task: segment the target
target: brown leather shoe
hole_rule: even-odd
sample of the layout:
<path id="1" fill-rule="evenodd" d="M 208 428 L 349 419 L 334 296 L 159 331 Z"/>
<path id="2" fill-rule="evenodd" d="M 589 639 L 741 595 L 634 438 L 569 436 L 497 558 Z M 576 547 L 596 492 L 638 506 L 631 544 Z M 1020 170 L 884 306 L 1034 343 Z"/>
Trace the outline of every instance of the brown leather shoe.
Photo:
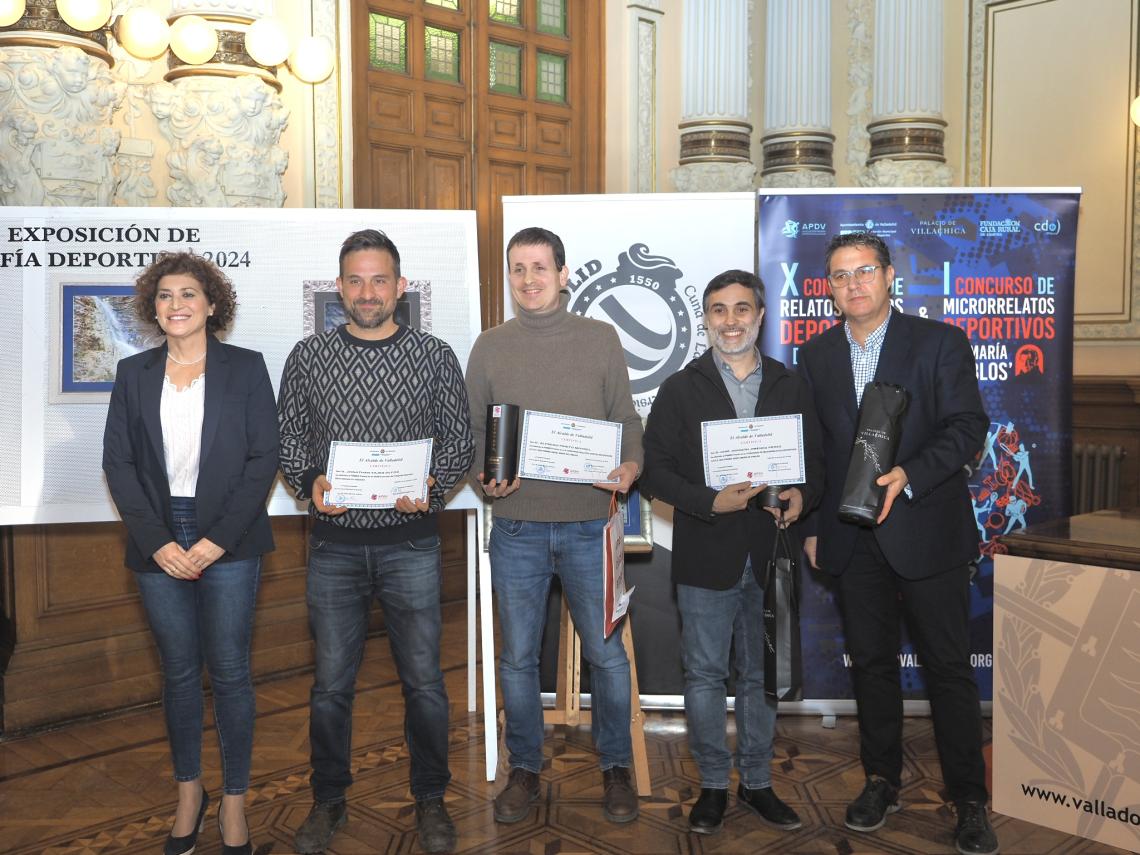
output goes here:
<path id="1" fill-rule="evenodd" d="M 501 823 L 514 823 L 525 819 L 529 812 L 531 805 L 540 798 L 540 780 L 538 774 L 522 768 L 516 767 L 511 769 L 507 786 L 493 801 L 494 820 Z"/>
<path id="2" fill-rule="evenodd" d="M 616 766 L 603 772 L 603 783 L 604 789 L 603 804 L 605 819 L 615 823 L 626 823 L 636 819 L 639 812 L 639 803 L 637 795 L 631 784 L 630 771 L 625 767 Z"/>

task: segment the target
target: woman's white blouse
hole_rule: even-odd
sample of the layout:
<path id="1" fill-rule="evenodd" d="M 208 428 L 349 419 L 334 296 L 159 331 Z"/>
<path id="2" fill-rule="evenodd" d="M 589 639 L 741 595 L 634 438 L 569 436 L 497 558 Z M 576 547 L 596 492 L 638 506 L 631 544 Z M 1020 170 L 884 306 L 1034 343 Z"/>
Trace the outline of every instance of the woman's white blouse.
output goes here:
<path id="1" fill-rule="evenodd" d="M 199 470 L 201 438 L 204 410 L 205 376 L 204 372 L 185 388 L 179 391 L 168 377 L 164 378 L 160 404 L 160 416 L 163 440 L 163 448 L 171 496 L 194 497 Z"/>

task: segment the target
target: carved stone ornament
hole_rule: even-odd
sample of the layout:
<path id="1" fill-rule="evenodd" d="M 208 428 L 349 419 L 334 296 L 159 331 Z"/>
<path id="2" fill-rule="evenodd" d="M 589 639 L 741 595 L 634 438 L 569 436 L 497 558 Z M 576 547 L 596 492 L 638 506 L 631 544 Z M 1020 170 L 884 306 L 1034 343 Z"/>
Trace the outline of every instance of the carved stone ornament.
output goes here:
<path id="1" fill-rule="evenodd" d="M 791 171 L 772 173 L 763 175 L 760 182 L 762 187 L 779 189 L 800 188 L 826 188 L 835 186 L 835 176 L 833 172 L 827 172 L 811 169 L 803 169 Z"/>
<path id="2" fill-rule="evenodd" d="M 736 163 L 697 163 L 681 165 L 671 171 L 670 175 L 677 192 L 716 192 L 749 191 L 755 189 L 756 165 L 749 162 Z"/>
<path id="3" fill-rule="evenodd" d="M 906 161 L 883 159 L 869 164 L 859 177 L 860 186 L 869 187 L 948 187 L 954 183 L 954 170 L 946 164 L 933 161 Z"/>
<path id="4" fill-rule="evenodd" d="M 210 77 L 181 79 L 175 83 L 155 83 L 148 88 L 148 102 L 170 149 L 167 159 L 171 180 L 166 196 L 172 205 L 194 207 L 281 207 L 285 198 L 282 177 L 288 163 L 288 153 L 279 145 L 281 134 L 288 121 L 288 113 L 276 91 L 252 75 L 231 79 Z"/>
<path id="5" fill-rule="evenodd" d="M 106 63 L 73 46 L 52 48 L 12 46 L 0 49 L 0 205 L 104 206 L 112 204 L 118 184 L 115 166 L 121 134 L 110 127 L 112 113 L 122 102 L 127 86 L 113 78 Z"/>

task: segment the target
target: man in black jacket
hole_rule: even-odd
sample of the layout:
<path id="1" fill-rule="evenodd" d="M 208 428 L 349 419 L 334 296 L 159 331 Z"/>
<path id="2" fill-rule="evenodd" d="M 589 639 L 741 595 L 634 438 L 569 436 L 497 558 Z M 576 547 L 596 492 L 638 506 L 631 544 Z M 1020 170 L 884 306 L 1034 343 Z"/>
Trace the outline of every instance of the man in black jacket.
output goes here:
<path id="1" fill-rule="evenodd" d="M 712 279 L 702 297 L 711 349 L 667 380 L 658 392 L 644 434 L 645 467 L 640 483 L 646 492 L 674 506 L 672 571 L 682 623 L 682 650 L 689 745 L 702 775 L 701 795 L 690 813 L 691 830 L 708 834 L 720 830 L 725 810 L 732 757 L 726 745 L 726 691 L 730 650 L 735 638 L 738 799 L 771 825 L 788 831 L 800 827 L 799 816 L 772 791 L 770 770 L 777 703 L 765 696 L 763 674 L 763 590 L 759 579 L 774 545 L 778 511 L 767 514 L 754 498 L 766 487 L 745 481 L 716 489 L 706 485 L 702 448 L 702 421 L 793 414 L 802 414 L 807 482 L 781 490 L 780 498 L 788 503 L 782 519 L 790 523 L 816 503 L 823 478 L 823 458 L 814 406 L 806 384 L 777 360 L 761 356 L 755 344 L 764 314 L 764 289 L 760 278 L 743 270 L 729 270 Z"/>
<path id="2" fill-rule="evenodd" d="M 894 310 L 890 299 L 895 276 L 888 246 L 872 232 L 836 235 L 826 251 L 824 270 L 844 322 L 811 340 L 800 352 L 800 371 L 812 390 L 823 433 L 826 475 L 820 509 L 806 522 L 817 530 L 804 544 L 813 563 L 836 576 L 859 719 L 861 756 L 866 779 L 863 791 L 848 807 L 844 824 L 857 832 L 874 832 L 897 810 L 903 763 L 902 740 L 903 707 L 898 658 L 900 620 L 905 616 L 922 665 L 945 785 L 957 809 L 956 844 L 962 855 L 995 855 L 1000 850 L 986 812 L 987 792 L 978 691 L 970 658 L 970 563 L 979 555 L 978 535 L 964 466 L 982 449 L 989 423 L 978 389 L 973 355 L 966 335 L 956 326 Z M 885 490 L 883 506 L 874 528 L 841 521 L 837 514 L 849 464 L 864 385 L 871 380 L 901 386 L 909 395 L 894 466 L 876 480 Z"/>

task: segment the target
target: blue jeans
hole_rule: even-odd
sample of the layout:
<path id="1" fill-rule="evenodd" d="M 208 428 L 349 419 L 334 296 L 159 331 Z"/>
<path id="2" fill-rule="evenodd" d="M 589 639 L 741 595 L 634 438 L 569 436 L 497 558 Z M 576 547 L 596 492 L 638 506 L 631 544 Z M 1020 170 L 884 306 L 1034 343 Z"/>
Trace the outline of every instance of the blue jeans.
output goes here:
<path id="1" fill-rule="evenodd" d="M 763 613 L 763 590 L 754 578 L 748 562 L 740 582 L 724 591 L 677 585 L 677 601 L 682 620 L 682 655 L 685 684 L 685 709 L 690 750 L 699 767 L 703 788 L 727 789 L 732 758 L 726 746 L 726 695 L 730 650 L 735 638 L 736 688 L 735 703 L 736 739 L 736 764 L 742 784 L 752 790 L 770 786 L 774 728 L 777 705 L 764 694 L 763 654 L 764 650 Z"/>
<path id="2" fill-rule="evenodd" d="M 543 762 L 543 718 L 539 672 L 541 642 L 546 616 L 546 605 L 553 576 L 558 575 L 590 669 L 592 734 L 602 770 L 630 765 L 632 752 L 630 730 L 630 668 L 619 630 L 604 641 L 602 543 L 604 520 L 577 522 L 530 522 L 496 517 L 491 533 L 490 550 L 493 589 L 499 618 L 502 646 L 498 663 L 506 716 L 506 741 L 512 767 L 539 773 Z"/>
<path id="3" fill-rule="evenodd" d="M 158 646 L 163 674 L 163 705 L 176 781 L 191 781 L 200 778 L 203 723 L 202 663 L 205 659 L 213 692 L 214 711 L 222 759 L 224 792 L 233 795 L 245 793 L 249 783 L 255 710 L 250 661 L 253 612 L 259 583 L 260 557 L 211 564 L 197 580 L 178 580 L 164 573 L 136 572 L 135 576 L 147 617 Z M 199 540 L 193 499 L 172 498 L 176 541 L 185 549 Z"/>
<path id="4" fill-rule="evenodd" d="M 310 703 L 311 783 L 316 802 L 342 802 L 353 777 L 350 772 L 353 704 L 356 676 L 363 657 L 372 600 L 377 598 L 382 606 L 392 656 L 402 685 L 405 707 L 405 736 L 410 757 L 411 792 L 416 800 L 442 796 L 450 779 L 448 764 L 448 701 L 440 661 L 441 614 L 440 609 L 440 539 L 436 536 L 389 545 L 354 545 L 311 539 L 306 593 L 310 627 L 315 644 L 316 668 Z"/>

